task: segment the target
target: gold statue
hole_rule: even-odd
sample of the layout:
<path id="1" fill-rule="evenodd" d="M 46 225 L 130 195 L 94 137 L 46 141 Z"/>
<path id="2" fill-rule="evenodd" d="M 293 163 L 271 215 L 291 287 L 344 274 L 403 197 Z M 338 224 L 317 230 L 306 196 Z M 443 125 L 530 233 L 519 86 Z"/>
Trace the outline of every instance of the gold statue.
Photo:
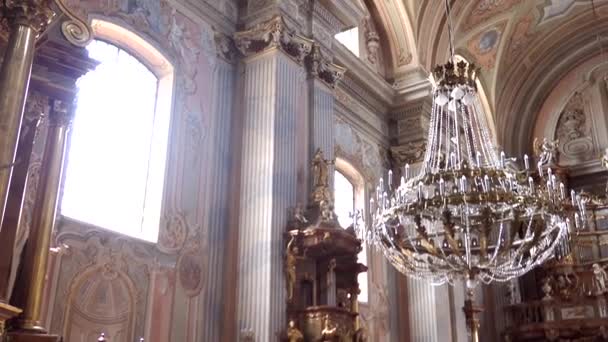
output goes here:
<path id="1" fill-rule="evenodd" d="M 299 342 L 303 341 L 304 338 L 302 333 L 295 327 L 295 323 L 292 319 L 291 321 L 290 319 L 289 324 L 287 331 L 287 341 L 290 342 Z"/>
<path id="2" fill-rule="evenodd" d="M 313 189 L 313 202 L 319 203 L 323 200 L 329 200 L 331 196 L 330 197 L 329 182 L 329 165 L 335 164 L 333 160 L 332 161 L 324 159 L 322 150 L 318 148 L 312 161 Z"/>
<path id="3" fill-rule="evenodd" d="M 296 271 L 297 255 L 299 251 L 298 247 L 293 245 L 295 240 L 295 236 L 292 237 L 288 244 L 286 249 L 285 262 L 285 271 L 287 283 L 287 298 L 288 302 L 292 303 L 293 297 L 294 288 L 296 281 Z"/>

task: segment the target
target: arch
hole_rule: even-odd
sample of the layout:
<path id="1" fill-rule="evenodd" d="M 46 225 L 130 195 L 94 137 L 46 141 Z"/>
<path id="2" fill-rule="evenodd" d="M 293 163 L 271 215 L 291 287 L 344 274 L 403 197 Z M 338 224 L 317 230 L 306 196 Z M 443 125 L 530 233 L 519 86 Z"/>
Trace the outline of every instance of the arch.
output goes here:
<path id="1" fill-rule="evenodd" d="M 124 27 L 104 19 L 93 18 L 91 22 L 95 40 L 88 48 L 105 61 L 98 69 L 84 76 L 79 82 L 79 103 L 70 137 L 60 213 L 71 218 L 151 242 L 158 241 L 163 203 L 172 118 L 173 91 L 175 79 L 173 63 L 144 38 Z M 131 94 L 131 88 L 113 92 L 114 98 L 107 100 L 102 97 L 114 89 L 114 81 L 121 82 L 121 70 L 134 73 L 125 79 L 143 87 L 133 90 L 139 94 L 135 99 L 127 100 L 125 93 Z M 130 189 L 130 197 L 123 202 L 112 200 L 111 192 L 117 193 L 118 179 L 123 179 L 121 190 Z M 119 169 L 132 171 L 128 176 Z M 127 102 L 114 105 L 122 99 Z M 113 222 L 107 217 L 117 217 Z M 121 217 L 119 208 L 124 209 Z"/>

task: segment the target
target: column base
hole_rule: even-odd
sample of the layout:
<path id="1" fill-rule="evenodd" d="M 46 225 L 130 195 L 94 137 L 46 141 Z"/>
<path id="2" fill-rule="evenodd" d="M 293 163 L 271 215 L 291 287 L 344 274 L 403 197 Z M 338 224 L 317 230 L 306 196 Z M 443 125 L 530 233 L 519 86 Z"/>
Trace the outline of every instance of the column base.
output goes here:
<path id="1" fill-rule="evenodd" d="M 61 342 L 62 340 L 61 336 L 55 335 L 39 334 L 31 332 L 23 331 L 15 331 L 7 333 L 10 342 Z"/>
<path id="2" fill-rule="evenodd" d="M 2 302 L 0 302 L 0 341 L 3 341 L 5 333 L 5 322 L 10 319 L 17 316 L 18 315 L 22 312 L 22 310 L 18 308 Z"/>

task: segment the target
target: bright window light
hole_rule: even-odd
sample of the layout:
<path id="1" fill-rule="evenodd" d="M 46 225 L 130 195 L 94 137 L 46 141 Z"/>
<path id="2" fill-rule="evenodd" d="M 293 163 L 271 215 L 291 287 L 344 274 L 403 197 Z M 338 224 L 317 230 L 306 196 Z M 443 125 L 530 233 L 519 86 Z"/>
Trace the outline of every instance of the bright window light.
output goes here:
<path id="1" fill-rule="evenodd" d="M 334 198 L 335 196 L 334 210 L 339 222 L 342 227 L 349 227 L 353 222 L 352 214 L 355 212 L 355 186 L 340 172 L 335 170 L 334 177 Z M 368 303 L 368 281 L 367 272 L 358 274 L 358 280 L 360 292 L 358 299 L 361 303 Z M 367 265 L 367 256 L 366 245 L 363 243 L 362 250 L 358 255 L 358 262 L 364 265 Z"/>
<path id="2" fill-rule="evenodd" d="M 87 47 L 90 57 L 102 63 L 94 70 L 78 80 L 78 101 L 72 129 L 67 159 L 65 183 L 60 212 L 66 217 L 155 243 L 158 239 L 170 118 L 170 111 L 157 110 L 158 78 L 135 57 L 114 45 L 96 40 Z"/>
<path id="3" fill-rule="evenodd" d="M 335 35 L 336 40 L 337 40 L 342 44 L 355 55 L 358 57 L 360 56 L 359 47 L 359 27 L 355 27 L 342 32 Z"/>

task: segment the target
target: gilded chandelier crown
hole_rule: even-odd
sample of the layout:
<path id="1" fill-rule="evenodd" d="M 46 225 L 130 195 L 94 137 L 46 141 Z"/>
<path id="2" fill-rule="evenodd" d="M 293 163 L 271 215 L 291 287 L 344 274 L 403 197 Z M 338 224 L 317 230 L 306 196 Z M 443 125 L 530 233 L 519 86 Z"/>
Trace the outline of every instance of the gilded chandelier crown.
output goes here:
<path id="1" fill-rule="evenodd" d="M 473 87 L 471 88 L 476 88 L 476 82 L 479 69 L 475 64 L 462 61 L 460 61 L 455 64 L 453 62 L 449 62 L 443 65 L 439 65 L 434 68 L 432 75 L 432 82 L 435 87 L 446 87 L 451 88 L 459 85 Z"/>

